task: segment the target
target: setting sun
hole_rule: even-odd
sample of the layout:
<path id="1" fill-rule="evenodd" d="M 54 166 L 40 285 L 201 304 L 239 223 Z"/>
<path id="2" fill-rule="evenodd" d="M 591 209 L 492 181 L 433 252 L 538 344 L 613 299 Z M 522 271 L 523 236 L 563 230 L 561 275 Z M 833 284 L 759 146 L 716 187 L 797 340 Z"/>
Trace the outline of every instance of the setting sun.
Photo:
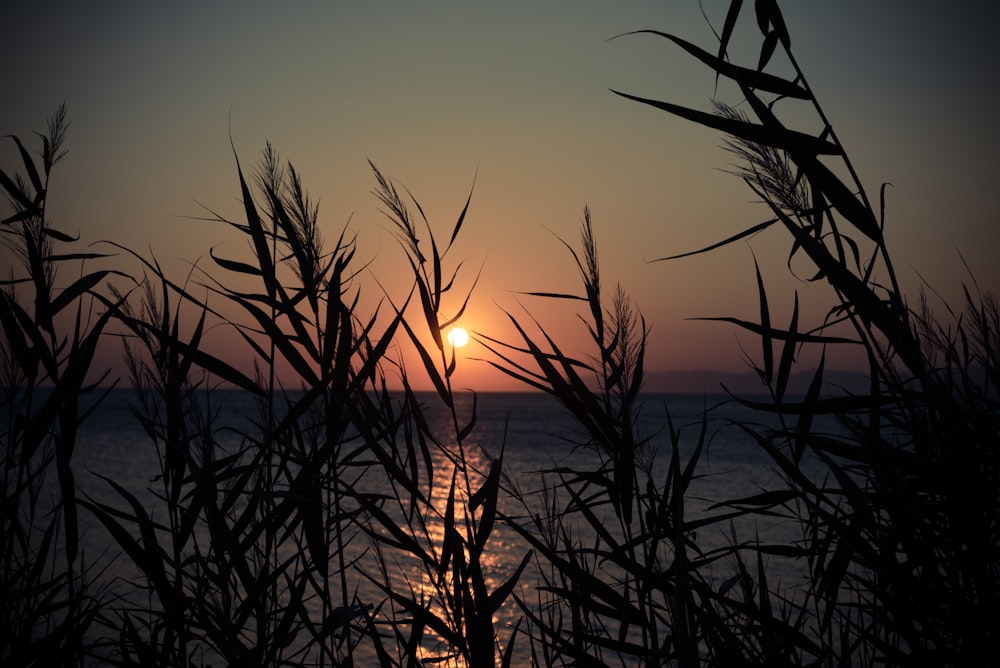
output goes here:
<path id="1" fill-rule="evenodd" d="M 455 347 L 463 347 L 469 342 L 469 336 L 466 330 L 462 328 L 456 327 L 450 330 L 447 336 L 449 343 Z"/>

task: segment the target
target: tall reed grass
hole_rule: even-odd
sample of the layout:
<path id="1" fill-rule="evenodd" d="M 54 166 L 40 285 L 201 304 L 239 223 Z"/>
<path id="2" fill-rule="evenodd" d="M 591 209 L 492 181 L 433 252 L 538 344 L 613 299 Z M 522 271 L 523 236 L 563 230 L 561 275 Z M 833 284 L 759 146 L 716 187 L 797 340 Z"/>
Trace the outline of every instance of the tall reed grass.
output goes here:
<path id="1" fill-rule="evenodd" d="M 689 491 L 710 438 L 708 408 L 698 425 L 675 426 L 657 438 L 640 430 L 647 326 L 624 289 L 602 281 L 595 225 L 585 208 L 579 246 L 564 243 L 581 281 L 579 294 L 530 293 L 525 298 L 579 303 L 590 350 L 569 352 L 534 317 L 505 313 L 517 340 L 475 334 L 494 368 L 555 399 L 583 428 L 579 446 L 596 454 L 597 467 L 566 464 L 540 472 L 542 485 L 529 490 L 505 470 L 503 451 L 492 457 L 475 449 L 476 407 L 461 415 L 451 381 L 458 361 L 441 334 L 462 316 L 478 280 L 450 256 L 470 214 L 471 192 L 443 235 L 410 192 L 372 164 L 376 200 L 396 234 L 413 280 L 406 295 L 382 294 L 372 312 L 363 314 L 358 248 L 347 226 L 329 238 L 299 173 L 269 146 L 252 172 L 235 163 L 243 209 L 237 221 L 209 212 L 209 219 L 247 242 L 243 258 L 210 254 L 211 264 L 176 280 L 150 257 L 109 242 L 110 253 L 76 250 L 74 238 L 49 225 L 45 211 L 49 174 L 64 154 L 67 118 L 61 107 L 41 135 L 40 165 L 15 137 L 21 176 L 0 175 L 11 208 L 0 229 L 18 261 L 0 293 L 3 410 L 0 660 L 5 665 L 461 665 L 987 665 L 997 637 L 1000 392 L 1000 309 L 992 293 L 968 285 L 964 307 L 935 315 L 922 296 L 917 309 L 906 305 L 888 252 L 883 189 L 876 209 L 792 54 L 790 37 L 775 1 L 755 2 L 761 56 L 752 68 L 731 63 L 727 47 L 744 22 L 742 2 L 733 1 L 714 53 L 668 33 L 653 30 L 737 85 L 743 102 L 706 112 L 626 94 L 618 94 L 725 133 L 742 177 L 768 210 L 768 218 L 690 256 L 743 240 L 770 226 L 786 232 L 790 257 L 806 259 L 829 290 L 830 308 L 820 323 L 800 324 L 797 300 L 788 327 L 773 324 L 763 271 L 758 266 L 759 320 L 718 317 L 760 338 L 756 368 L 770 394 L 767 401 L 734 398 L 780 426 L 738 425 L 770 458 L 783 483 L 744 499 L 720 499 L 706 512 L 690 513 Z M 161 465 L 146 497 L 106 477 L 117 504 L 80 496 L 73 454 L 78 432 L 109 384 L 107 372 L 92 368 L 97 344 L 111 336 L 122 337 L 135 417 Z M 828 394 L 823 382 L 827 349 L 848 346 L 867 359 L 870 389 L 861 394 Z M 106 584 L 107 556 L 88 554 L 79 537 L 80 509 L 96 518 L 120 553 L 117 581 Z M 737 533 L 734 523 L 778 516 L 798 521 L 802 540 L 789 544 Z M 499 527 L 516 533 L 525 549 L 499 582 L 489 570 L 491 543 Z M 221 385 L 252 395 L 257 411 L 240 428 L 220 422 Z M 801 563 L 809 575 L 803 592 L 769 580 L 771 559 Z M 813 347 L 820 361 L 805 396 L 790 395 L 788 378 Z M 815 135 L 788 128 L 778 118 L 787 107 L 811 109 L 823 128 Z M 228 327 L 243 348 L 215 354 L 203 346 L 207 331 Z M 450 418 L 446 428 L 429 419 L 427 396 L 413 391 L 419 373 Z M 697 537 L 710 529 L 733 535 L 729 545 L 708 549 Z M 114 253 L 136 263 L 134 275 L 103 268 Z M 402 344 L 416 351 L 417 369 L 404 366 L 396 351 Z M 790 80 L 767 71 L 781 57 L 795 74 Z M 817 425 L 834 415 L 845 429 L 832 435 Z M 519 618 L 511 627 L 494 622 L 501 607 Z M 807 474 L 805 460 L 820 463 L 822 475 Z"/>
<path id="2" fill-rule="evenodd" d="M 718 102 L 712 114 L 656 100 L 621 95 L 728 134 L 728 147 L 743 164 L 739 174 L 770 212 L 768 218 L 699 253 L 744 239 L 772 225 L 787 232 L 790 259 L 804 256 L 816 270 L 810 281 L 830 287 L 831 304 L 824 320 L 809 327 L 799 323 L 797 296 L 788 327 L 772 325 L 766 290 L 759 269 L 760 317 L 758 323 L 721 317 L 759 336 L 762 346 L 755 367 L 770 391 L 771 402 L 745 404 L 780 417 L 784 428 L 775 430 L 744 429 L 770 456 L 787 485 L 763 493 L 751 504 L 771 513 L 777 500 L 803 527 L 802 556 L 810 566 L 809 604 L 796 614 L 795 628 L 807 630 L 815 645 L 795 647 L 794 661 L 839 665 L 987 665 L 997 639 L 995 602 L 1000 573 L 998 467 L 997 331 L 1000 326 L 995 297 L 974 284 L 965 287 L 965 312 L 947 308 L 945 321 L 938 320 L 925 305 L 912 309 L 901 291 L 887 245 L 884 184 L 875 205 L 792 53 L 791 38 L 775 1 L 755 2 L 756 20 L 761 39 L 757 66 L 743 67 L 728 61 L 728 45 L 740 22 L 742 2 L 731 2 L 715 54 L 675 36 L 656 32 L 736 84 L 743 99 L 738 108 Z M 845 346 L 859 350 L 867 361 L 870 390 L 862 395 L 829 397 L 821 393 L 827 348 Z M 795 400 L 785 394 L 790 373 L 805 348 L 819 348 L 819 364 L 805 397 Z M 791 129 L 780 121 L 779 111 L 792 116 L 810 110 L 822 129 L 814 135 Z M 818 416 L 837 415 L 848 429 L 848 437 L 825 434 L 814 428 Z M 825 464 L 827 477 L 818 482 L 802 474 L 801 461 L 807 452 Z M 778 59 L 794 76 L 789 80 L 767 72 Z"/>
<path id="3" fill-rule="evenodd" d="M 100 593 L 91 586 L 93 574 L 81 548 L 73 456 L 79 428 L 100 400 L 107 372 L 92 374 L 94 352 L 111 318 L 111 312 L 93 313 L 93 288 L 116 271 L 106 269 L 90 270 L 89 263 L 104 260 L 105 254 L 63 250 L 76 239 L 51 225 L 46 214 L 49 181 L 53 168 L 66 154 L 64 143 L 69 123 L 63 105 L 49 119 L 46 133 L 40 133 L 41 151 L 34 158 L 18 137 L 11 137 L 23 170 L 12 178 L 0 170 L 0 182 L 11 209 L 0 223 L 4 243 L 14 260 L 0 292 L 0 323 L 4 334 L 0 351 L 4 424 L 0 462 L 0 514 L 3 528 L 0 540 L 0 629 L 0 656 L 7 665 L 54 664 L 66 657 L 82 656 L 93 644 L 89 632 L 100 609 Z"/>

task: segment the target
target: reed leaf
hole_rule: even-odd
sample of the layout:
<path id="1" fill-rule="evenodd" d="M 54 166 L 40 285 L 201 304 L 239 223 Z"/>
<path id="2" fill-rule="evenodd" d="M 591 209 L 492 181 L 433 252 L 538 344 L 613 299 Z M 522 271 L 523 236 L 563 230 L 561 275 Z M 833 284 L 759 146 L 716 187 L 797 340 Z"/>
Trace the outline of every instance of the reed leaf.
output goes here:
<path id="1" fill-rule="evenodd" d="M 73 564 L 76 560 L 79 547 L 79 529 L 78 520 L 75 477 L 70 464 L 70 446 L 73 442 L 67 439 L 56 449 L 56 468 L 61 497 L 62 512 L 64 523 L 64 539 L 67 567 L 71 571 Z"/>
<path id="2" fill-rule="evenodd" d="M 324 579 L 328 576 L 330 556 L 324 530 L 324 517 L 320 485 L 312 466 L 307 465 L 297 478 L 297 484 L 293 484 L 292 490 L 299 498 L 298 515 L 302 523 L 308 550 L 314 566 Z"/>
<path id="3" fill-rule="evenodd" d="M 117 275 L 127 277 L 127 275 L 117 271 L 109 270 L 100 270 L 83 276 L 75 281 L 51 301 L 51 310 L 54 315 L 59 313 L 67 306 L 75 302 L 82 296 L 88 292 L 103 279 L 110 275 Z"/>
<path id="4" fill-rule="evenodd" d="M 775 129 L 752 123 L 744 122 L 662 101 L 632 95 L 611 89 L 611 92 L 625 98 L 655 107 L 689 121 L 756 143 L 804 155 L 839 155 L 841 152 L 838 146 L 824 140 L 815 138 L 811 135 L 788 129 Z"/>
<path id="5" fill-rule="evenodd" d="M 755 9 L 758 26 L 762 34 L 766 36 L 773 31 L 778 35 L 781 42 L 785 49 L 790 49 L 790 36 L 779 8 L 775 0 L 755 0 Z"/>
<path id="6" fill-rule="evenodd" d="M 261 276 L 264 280 L 265 287 L 270 298 L 274 300 L 278 289 L 275 269 L 268 245 L 266 234 L 260 216 L 247 185 L 234 148 L 234 153 L 247 223 L 256 258 L 260 265 Z"/>
<path id="7" fill-rule="evenodd" d="M 405 610 L 413 619 L 412 623 L 416 628 L 429 627 L 444 640 L 455 647 L 460 647 L 464 644 L 462 637 L 443 620 L 416 602 L 392 589 L 385 583 L 369 578 L 374 585 L 386 593 L 394 602 Z M 413 656 L 419 641 L 420 635 L 415 634 L 417 639 L 413 646 L 408 653 Z"/>
<path id="8" fill-rule="evenodd" d="M 5 226 L 10 226 L 15 223 L 30 219 L 36 216 L 38 212 L 34 209 L 24 209 L 14 213 L 7 217 L 0 220 L 0 230 Z M 2 170 L 0 170 L 0 176 L 3 176 Z"/>
<path id="9" fill-rule="evenodd" d="M 466 201 L 460 213 L 450 236 L 445 252 L 452 246 L 457 238 L 465 220 L 471 202 L 471 198 L 474 191 L 476 179 L 478 175 L 478 169 L 476 174 L 473 178 L 473 183 Z"/>
<path id="10" fill-rule="evenodd" d="M 766 34 L 765 39 L 763 40 L 757 66 L 757 71 L 760 72 L 768 65 L 774 53 L 780 36 L 777 31 L 773 30 Z M 803 91 L 804 94 L 802 99 L 809 99 L 808 94 Z"/>
<path id="11" fill-rule="evenodd" d="M 44 235 L 52 238 L 58 241 L 65 242 L 74 242 L 79 240 L 79 235 L 73 238 L 73 236 L 50 227 L 46 225 L 47 226 L 42 227 L 41 231 Z"/>
<path id="12" fill-rule="evenodd" d="M 126 318 L 125 322 L 131 326 L 137 331 L 146 331 L 157 337 L 161 343 L 190 358 L 194 364 L 224 381 L 249 392 L 254 395 L 262 396 L 263 391 L 256 383 L 244 374 L 211 354 L 194 347 L 180 339 L 164 333 L 150 325 L 139 320 Z"/>
<path id="13" fill-rule="evenodd" d="M 771 328 L 769 311 L 766 293 L 760 273 L 758 264 L 755 256 L 754 260 L 756 277 L 759 296 L 759 305 L 761 321 L 761 336 L 764 366 L 763 377 L 764 382 L 769 385 L 772 381 L 774 365 L 773 362 L 773 338 L 770 333 Z"/>
<path id="14" fill-rule="evenodd" d="M 38 360 L 37 348 L 29 346 L 28 342 L 25 338 L 14 311 L 12 307 L 13 297 L 5 291 L 0 291 L 0 325 L 3 329 L 5 339 L 11 348 L 12 358 L 20 367 L 26 378 L 33 379 L 37 373 L 36 364 Z"/>
<path id="15" fill-rule="evenodd" d="M 766 335 L 774 339 L 784 341 L 791 341 L 797 343 L 851 344 L 861 344 L 859 340 L 833 336 L 812 334 L 805 332 L 796 332 L 769 327 L 765 328 L 760 324 L 733 317 L 699 317 L 692 320 L 729 322 L 749 331 L 762 336 Z"/>
<path id="16" fill-rule="evenodd" d="M 222 554 L 227 555 L 226 564 L 235 571 L 244 587 L 251 587 L 255 579 L 249 564 L 246 552 L 226 520 L 225 512 L 218 504 L 218 479 L 214 470 L 225 471 L 224 464 L 215 461 L 212 465 L 193 468 L 192 477 L 195 483 L 195 491 L 205 514 L 205 518 L 211 541 Z M 241 494 L 243 490 L 236 490 L 236 495 Z"/>
<path id="17" fill-rule="evenodd" d="M 14 135 L 5 135 L 5 138 L 9 138 L 14 141 L 19 151 L 25 170 L 28 175 L 32 185 L 37 194 L 44 197 L 45 189 L 32 158 L 18 137 Z"/>
<path id="18" fill-rule="evenodd" d="M 784 505 L 800 497 L 800 492 L 794 490 L 769 490 L 751 496 L 732 499 L 710 505 L 709 510 L 713 510 L 722 507 L 752 506 L 765 507 L 773 507 L 777 505 Z"/>
<path id="19" fill-rule="evenodd" d="M 657 262 L 673 260 L 705 253 L 728 245 L 732 243 L 754 235 L 755 234 L 766 229 L 775 223 L 779 222 L 778 218 L 773 218 L 753 226 L 737 234 L 706 247 L 696 250 L 670 256 L 658 258 L 649 262 Z"/>
<path id="20" fill-rule="evenodd" d="M 357 499 L 367 513 L 381 526 L 389 531 L 390 536 L 384 536 L 378 537 L 379 541 L 398 548 L 405 553 L 411 554 L 430 567 L 435 567 L 435 560 L 405 531 L 383 510 L 366 495 L 358 495 Z M 371 531 L 367 527 L 365 531 Z"/>
<path id="21" fill-rule="evenodd" d="M 799 312 L 797 291 L 795 294 L 792 317 L 787 331 L 794 336 L 785 339 L 779 364 L 777 377 L 775 387 L 775 398 L 776 402 L 780 403 L 784 397 L 785 392 L 790 376 L 795 354 L 796 341 L 794 337 L 798 332 L 798 316 Z"/>
<path id="22" fill-rule="evenodd" d="M 225 259 L 215 255 L 214 248 L 209 248 L 210 257 L 221 267 L 233 272 L 256 276 L 262 276 L 262 270 L 257 266 L 242 262 Z"/>
<path id="23" fill-rule="evenodd" d="M 53 515 L 50 519 L 38 544 L 35 554 L 35 558 L 33 563 L 29 565 L 29 572 L 25 582 L 32 583 L 42 582 L 43 574 L 43 570 L 49 565 L 49 557 L 53 539 L 60 519 L 57 515 Z M 34 614 L 40 614 L 39 610 Z"/>
<path id="24" fill-rule="evenodd" d="M 825 349 L 821 356 L 816 370 L 805 395 L 803 403 L 811 409 L 800 413 L 796 426 L 795 446 L 793 452 L 793 460 L 797 463 L 801 460 L 808 437 L 812 432 L 813 418 L 817 413 L 819 398 L 825 366 Z"/>
<path id="25" fill-rule="evenodd" d="M 17 184 L 0 168 L 0 183 L 7 192 L 8 195 L 22 211 L 15 215 L 20 217 L 16 219 L 8 218 L 3 221 L 4 225 L 14 222 L 18 219 L 22 219 L 36 215 L 38 208 L 38 203 L 34 202 L 24 191 L 21 187 Z"/>
<path id="26" fill-rule="evenodd" d="M 494 525 L 500 489 L 500 476 L 502 469 L 502 457 L 492 460 L 489 473 L 483 484 L 472 496 L 469 503 L 470 510 L 474 511 L 481 506 L 482 510 L 479 516 L 479 523 L 475 533 L 475 541 L 470 547 L 473 559 L 477 560 L 482 554 Z"/>
<path id="27" fill-rule="evenodd" d="M 400 321 L 415 347 L 420 357 L 427 374 L 439 396 L 450 409 L 453 405 L 451 395 L 433 360 L 431 358 L 428 352 L 408 323 L 405 319 L 401 319 Z M 440 332 L 437 337 L 440 338 Z"/>
<path id="28" fill-rule="evenodd" d="M 35 312 L 33 320 L 41 330 L 49 333 L 51 337 L 55 339 L 55 333 L 53 327 L 49 278 L 50 274 L 43 259 L 43 249 L 39 245 L 44 240 L 35 238 L 31 230 L 25 230 L 23 237 L 25 254 L 27 258 L 28 268 L 34 287 L 34 302 Z"/>
<path id="29" fill-rule="evenodd" d="M 472 393 L 473 403 L 469 420 L 458 430 L 457 439 L 460 442 L 465 442 L 472 433 L 477 423 L 477 414 L 478 396 L 473 390 Z M 501 453 L 500 459 L 502 459 L 502 451 Z"/>
<path id="30" fill-rule="evenodd" d="M 100 253 L 93 252 L 91 253 L 84 253 L 70 253 L 49 255 L 44 258 L 45 261 L 50 262 L 65 262 L 78 260 L 101 259 L 110 257 L 114 257 L 114 254 Z"/>
<path id="31" fill-rule="evenodd" d="M 310 340 L 306 338 L 293 338 L 283 331 L 272 315 L 259 308 L 248 299 L 237 295 L 230 295 L 230 298 L 255 319 L 262 331 L 275 346 L 282 356 L 309 387 L 319 384 L 319 380 L 314 369 L 294 344 Z"/>
<path id="32" fill-rule="evenodd" d="M 533 550 L 529 550 L 522 559 L 519 565 L 508 579 L 490 593 L 488 603 L 487 614 L 492 615 L 497 612 L 513 591 L 526 567 L 531 560 L 534 554 Z M 517 627 L 516 625 L 507 643 L 512 644 Z"/>
<path id="33" fill-rule="evenodd" d="M 456 528 L 455 519 L 455 493 L 458 474 L 458 468 L 454 467 L 443 519 L 444 523 L 444 533 L 440 560 L 436 570 L 439 578 L 443 578 L 447 572 L 452 556 L 456 550 L 461 550 L 463 547 Z"/>
<path id="34" fill-rule="evenodd" d="M 805 100 L 810 99 L 809 92 L 795 83 L 761 71 L 761 66 L 757 70 L 741 67 L 733 64 L 723 58 L 729 36 L 725 36 L 726 42 L 720 45 L 721 54 L 716 56 L 677 36 L 656 30 L 635 30 L 618 37 L 639 34 L 653 34 L 669 40 L 714 70 L 717 78 L 721 75 L 733 80 L 742 82 L 753 88 L 782 96 Z M 732 29 L 727 15 L 726 28 Z"/>
<path id="35" fill-rule="evenodd" d="M 326 304 L 324 318 L 321 362 L 321 374 L 325 377 L 333 366 L 335 351 L 340 355 L 345 355 L 344 346 L 337 346 L 338 334 L 341 330 L 342 317 L 340 305 L 341 293 L 341 275 L 339 270 L 335 270 L 329 279 L 329 283 L 326 289 Z M 342 366 L 345 360 L 341 359 L 337 363 Z M 351 348 L 348 334 L 348 350 Z M 346 325 L 349 332 L 349 320 Z"/>
<path id="36" fill-rule="evenodd" d="M 155 525 L 140 502 L 129 492 L 109 478 L 96 474 L 105 481 L 128 503 L 132 510 L 132 515 L 124 515 L 104 504 L 88 499 L 78 501 L 87 509 L 105 526 L 114 537 L 117 544 L 124 549 L 133 562 L 149 580 L 164 607 L 169 608 L 173 601 L 173 592 L 168 580 L 162 557 L 162 553 L 154 532 Z M 114 519 L 114 515 L 126 518 L 137 525 L 141 542 L 127 529 Z"/>
<path id="37" fill-rule="evenodd" d="M 742 0 L 731 0 L 729 8 L 728 8 L 721 35 L 719 39 L 719 48 L 717 60 L 724 62 L 727 60 L 727 50 L 742 7 Z M 716 87 L 718 86 L 718 71 L 716 74 Z"/>

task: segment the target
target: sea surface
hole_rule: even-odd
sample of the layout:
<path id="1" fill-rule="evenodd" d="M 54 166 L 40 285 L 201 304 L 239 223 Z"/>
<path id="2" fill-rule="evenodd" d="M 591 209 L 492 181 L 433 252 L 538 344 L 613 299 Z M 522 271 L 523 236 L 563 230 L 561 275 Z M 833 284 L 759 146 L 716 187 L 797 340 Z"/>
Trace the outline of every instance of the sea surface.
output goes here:
<path id="1" fill-rule="evenodd" d="M 702 418 L 707 413 L 708 421 L 704 449 L 685 502 L 688 519 L 722 511 L 711 507 L 718 501 L 748 497 L 779 483 L 767 457 L 736 423 L 777 424 L 724 396 L 652 394 L 644 396 L 637 431 L 652 444 L 654 476 L 661 488 L 671 457 L 668 414 L 675 430 L 680 430 L 680 458 L 685 465 L 698 442 Z M 470 460 L 485 472 L 494 458 L 503 453 L 505 487 L 516 484 L 525 494 L 544 486 L 540 471 L 569 466 L 578 469 L 598 466 L 598 456 L 592 448 L 580 447 L 586 436 L 572 417 L 550 397 L 541 393 L 482 393 L 477 398 L 476 425 L 465 445 Z M 114 389 L 82 426 L 73 460 L 79 495 L 110 506 L 125 508 L 126 504 L 103 477 L 114 481 L 137 496 L 155 519 L 164 517 L 162 503 L 156 495 L 160 471 L 159 454 L 128 406 L 136 401 L 131 389 Z M 743 519 L 734 524 L 725 521 L 698 534 L 698 543 L 705 551 L 728 544 L 736 533 L 739 539 L 791 543 L 801 537 L 797 521 L 779 518 Z M 485 564 L 489 585 L 494 587 L 506 580 L 528 550 L 523 541 L 509 529 L 498 527 L 489 543 Z M 131 568 L 124 557 L 114 557 L 118 551 L 104 527 L 89 513 L 81 510 L 80 518 L 85 554 L 109 563 L 105 578 L 128 577 Z M 249 397 L 238 391 L 222 391 L 213 402 L 220 409 L 217 426 L 229 425 L 235 430 L 219 429 L 216 438 L 236 444 L 239 438 L 235 433 L 248 427 L 255 408 Z M 796 566 L 776 559 L 771 567 L 770 582 L 794 589 L 805 582 Z M 448 433 L 450 419 L 436 395 L 429 393 L 421 396 L 433 427 Z M 535 600 L 532 590 L 538 579 L 531 567 L 522 575 L 517 592 L 526 600 Z M 500 609 L 495 620 L 500 628 L 514 624 L 520 615 L 513 605 Z M 385 596 L 358 577 L 359 596 L 377 604 Z M 445 500 L 451 476 L 436 475 L 435 503 Z M 460 417 L 471 414 L 472 394 L 460 395 L 456 406 Z M 512 514 L 524 513 L 514 500 L 502 496 L 499 510 Z M 435 465 L 445 469 L 447 464 L 442 457 Z M 719 578 L 728 576 L 721 563 Z M 835 432 L 839 427 L 832 423 L 826 427 Z"/>

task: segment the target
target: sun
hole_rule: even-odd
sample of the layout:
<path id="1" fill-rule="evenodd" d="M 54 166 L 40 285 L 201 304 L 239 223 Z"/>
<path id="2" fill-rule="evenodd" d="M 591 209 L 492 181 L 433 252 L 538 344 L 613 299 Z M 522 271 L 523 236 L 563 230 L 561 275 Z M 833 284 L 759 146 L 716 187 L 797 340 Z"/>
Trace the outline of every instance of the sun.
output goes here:
<path id="1" fill-rule="evenodd" d="M 456 327 L 450 330 L 447 337 L 449 343 L 456 348 L 465 346 L 469 341 L 469 334 L 464 328 Z"/>

